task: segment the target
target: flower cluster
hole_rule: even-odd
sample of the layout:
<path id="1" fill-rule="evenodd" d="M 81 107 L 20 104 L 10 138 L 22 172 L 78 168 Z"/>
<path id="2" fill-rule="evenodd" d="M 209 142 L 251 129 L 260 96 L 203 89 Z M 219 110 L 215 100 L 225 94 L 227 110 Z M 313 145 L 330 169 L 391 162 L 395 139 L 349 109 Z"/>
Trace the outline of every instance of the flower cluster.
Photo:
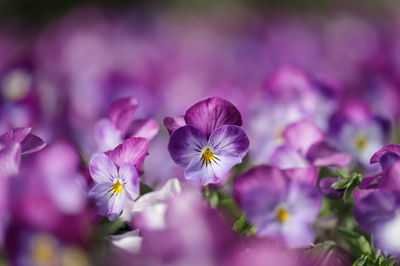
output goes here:
<path id="1" fill-rule="evenodd" d="M 400 104 L 399 59 L 396 55 L 399 38 L 395 32 L 381 31 L 361 18 L 347 15 L 315 22 L 320 31 L 303 21 L 253 21 L 261 24 L 252 31 L 247 30 L 246 18 L 240 17 L 227 25 L 212 17 L 199 21 L 182 18 L 177 21 L 161 16 L 145 27 L 124 16 L 108 16 L 96 8 L 75 11 L 46 27 L 25 46 L 18 45 L 27 37 L 0 32 L 0 209 L 0 265 L 50 265 L 237 266 L 395 265 L 400 262 Z"/>

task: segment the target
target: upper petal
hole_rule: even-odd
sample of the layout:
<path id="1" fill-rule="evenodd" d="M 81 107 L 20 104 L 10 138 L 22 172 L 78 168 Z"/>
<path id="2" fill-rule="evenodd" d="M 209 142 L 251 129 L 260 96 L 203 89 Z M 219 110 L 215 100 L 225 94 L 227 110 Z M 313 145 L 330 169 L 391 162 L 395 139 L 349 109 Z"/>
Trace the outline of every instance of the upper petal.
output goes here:
<path id="1" fill-rule="evenodd" d="M 385 160 L 392 159 L 394 156 L 397 160 L 398 157 L 400 157 L 400 145 L 392 144 L 388 145 L 386 145 L 383 147 L 378 151 L 371 157 L 370 162 L 372 164 L 380 162 L 382 164 L 386 164 L 384 165 L 390 164 Z M 389 157 L 385 158 L 383 158 L 385 154 L 389 154 L 387 153 L 392 153 L 393 155 Z"/>
<path id="2" fill-rule="evenodd" d="M 122 142 L 122 138 L 121 133 L 111 122 L 110 120 L 106 119 L 101 119 L 101 120 L 97 122 L 94 128 L 94 138 L 96 142 L 97 145 L 101 151 L 106 151 L 114 149 L 114 148 Z"/>
<path id="3" fill-rule="evenodd" d="M 89 170 L 92 177 L 96 183 L 113 182 L 114 178 L 118 177 L 117 169 L 115 165 L 111 159 L 104 154 L 96 154 L 94 155 L 93 155 L 89 163 Z"/>
<path id="4" fill-rule="evenodd" d="M 37 136 L 32 134 L 28 134 L 23 140 L 21 143 L 21 145 L 22 155 L 27 154 L 28 154 L 42 150 L 46 145 L 46 144 L 42 139 Z"/>
<path id="5" fill-rule="evenodd" d="M 27 135 L 31 132 L 31 128 L 27 127 L 22 127 L 20 128 L 16 128 L 12 129 L 0 136 L 0 142 L 6 145 L 9 143 L 16 142 L 20 143 L 21 142 L 22 142 Z"/>
<path id="6" fill-rule="evenodd" d="M 12 144 L 5 146 L 2 150 L 0 145 L 0 178 L 2 178 L 10 176 L 15 175 L 18 173 L 20 164 L 21 156 L 21 148 L 19 143 L 12 143 Z"/>
<path id="7" fill-rule="evenodd" d="M 30 134 L 31 130 L 32 129 L 27 127 L 24 127 L 20 128 L 16 128 L 11 130 L 0 136 L 0 143 L 7 145 L 11 143 L 16 142 L 21 144 L 21 154 L 27 154 L 35 152 L 40 150 L 44 148 L 46 144 L 45 143 L 42 139 L 32 134 Z"/>
<path id="8" fill-rule="evenodd" d="M 120 167 L 124 164 L 131 164 L 136 166 L 140 171 L 145 155 L 146 157 L 148 153 L 148 149 L 149 141 L 146 139 L 133 137 L 126 140 L 121 144 L 117 146 L 114 150 L 108 151 L 105 153 L 114 163 Z"/>
<path id="9" fill-rule="evenodd" d="M 153 119 L 140 119 L 138 120 L 134 120 L 131 124 L 128 130 L 128 135 L 132 137 L 140 137 L 145 138 L 149 140 L 153 139 L 158 133 L 159 131 L 159 125 L 157 121 Z"/>
<path id="10" fill-rule="evenodd" d="M 312 145 L 307 152 L 306 156 L 310 163 L 317 167 L 330 166 L 335 166 L 343 168 L 347 166 L 351 162 L 352 158 L 349 154 L 339 151 L 328 144 L 324 141 L 320 141 Z"/>
<path id="11" fill-rule="evenodd" d="M 208 144 L 213 147 L 215 154 L 230 154 L 230 156 L 235 156 L 241 159 L 245 156 L 248 151 L 249 145 L 249 140 L 245 132 L 238 126 L 226 125 L 220 127 L 214 131 L 210 137 Z"/>
<path id="12" fill-rule="evenodd" d="M 133 117 L 135 113 L 138 106 L 138 102 L 136 98 L 127 97 L 129 98 L 124 98 L 116 101 L 111 104 L 113 105 L 110 106 L 108 114 L 111 121 L 115 126 L 117 128 L 123 133 L 127 130 L 130 124 L 133 120 Z"/>
<path id="13" fill-rule="evenodd" d="M 186 123 L 183 116 L 178 116 L 180 117 L 165 117 L 163 121 L 165 127 L 170 135 L 177 129 L 181 127 L 186 125 Z"/>
<path id="14" fill-rule="evenodd" d="M 203 134 L 207 137 L 211 135 L 214 130 L 221 126 L 226 125 L 234 125 L 241 126 L 242 122 L 241 115 L 237 108 L 230 102 L 222 98 L 217 97 L 213 97 L 199 102 L 189 108 L 185 114 L 184 119 L 185 117 L 186 124 L 191 125 L 200 129 Z"/>
<path id="15" fill-rule="evenodd" d="M 207 143 L 206 137 L 202 134 L 200 130 L 192 126 L 184 126 L 174 131 L 170 138 L 169 142 L 168 147 L 169 152 L 173 161 L 182 167 L 186 167 L 190 163 L 194 156 L 199 155 L 202 149 Z"/>
<path id="16" fill-rule="evenodd" d="M 311 146 L 315 143 L 320 141 L 324 139 L 322 131 L 310 122 L 306 120 L 302 120 L 304 121 L 297 122 L 290 125 L 286 128 L 283 134 L 285 141 L 290 145 L 296 149 L 304 155 Z"/>

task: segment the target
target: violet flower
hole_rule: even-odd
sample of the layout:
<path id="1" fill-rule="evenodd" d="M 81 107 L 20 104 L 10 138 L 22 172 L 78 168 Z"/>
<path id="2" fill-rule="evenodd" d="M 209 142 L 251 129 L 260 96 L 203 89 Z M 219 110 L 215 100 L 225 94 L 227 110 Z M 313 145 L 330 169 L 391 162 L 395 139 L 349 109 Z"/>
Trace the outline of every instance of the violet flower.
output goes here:
<path id="1" fill-rule="evenodd" d="M 315 235 L 312 229 L 312 225 L 319 213 L 322 202 L 322 198 L 317 189 L 312 185 L 296 182 L 291 180 L 280 170 L 270 166 L 262 165 L 251 169 L 238 177 L 235 182 L 234 187 L 234 196 L 239 205 L 244 211 L 250 223 L 254 225 L 257 229 L 257 235 L 261 237 L 270 237 L 282 241 L 290 247 L 304 247 L 313 243 Z"/>
<path id="2" fill-rule="evenodd" d="M 317 167 L 329 166 L 346 167 L 351 161 L 351 157 L 347 154 L 336 149 L 329 144 L 321 130 L 312 123 L 306 120 L 303 120 L 292 124 L 287 127 L 282 134 L 285 141 L 285 143 L 276 149 L 272 155 L 270 161 L 270 163 L 274 166 L 284 170 L 288 176 L 299 181 L 308 183 L 315 184 L 317 179 Z"/>
<path id="3" fill-rule="evenodd" d="M 95 200 L 100 215 L 107 216 L 112 220 L 117 219 L 124 208 L 127 201 L 134 201 L 139 195 L 140 182 L 138 170 L 141 166 L 145 156 L 147 155 L 148 141 L 143 138 L 130 138 L 115 148 L 115 149 L 104 154 L 95 154 L 91 159 L 89 165 L 90 174 L 95 182 L 95 186 L 89 191 L 89 196 Z"/>
<path id="4" fill-rule="evenodd" d="M 102 119 L 95 125 L 94 136 L 97 144 L 101 151 L 113 150 L 117 145 L 121 144 L 126 137 L 142 137 L 150 140 L 156 136 L 159 130 L 158 122 L 153 119 L 138 119 L 134 120 L 134 115 L 138 107 L 138 101 L 134 98 L 123 98 L 112 103 L 108 111 L 108 119 Z"/>
<path id="5" fill-rule="evenodd" d="M 168 130 L 172 133 L 169 141 L 168 148 L 170 155 L 174 162 L 185 169 L 184 175 L 187 180 L 195 180 L 204 185 L 212 183 L 219 183 L 233 166 L 240 163 L 247 152 L 249 145 L 249 141 L 246 134 L 240 127 L 242 123 L 241 115 L 234 105 L 224 99 L 217 97 L 213 97 L 199 102 L 188 109 L 184 117 L 186 125 L 178 127 L 182 122 L 170 123 L 177 119 L 171 118 L 166 118 L 164 122 Z"/>
<path id="6" fill-rule="evenodd" d="M 360 185 L 360 189 L 383 188 L 387 188 L 385 189 L 400 191 L 400 182 L 399 178 L 400 174 L 400 145 L 390 144 L 383 147 L 379 150 L 371 157 L 370 162 L 372 164 L 379 164 L 381 168 L 381 172 L 375 175 L 364 178 L 364 179 Z"/>
<path id="7" fill-rule="evenodd" d="M 356 201 L 354 211 L 354 215 L 356 220 L 363 230 L 373 235 L 374 244 L 377 248 L 396 256 L 400 256 L 400 244 L 399 240 L 400 234 L 400 197 L 398 192 L 385 189 L 375 189 L 364 197 Z"/>
<path id="8" fill-rule="evenodd" d="M 31 128 L 16 128 L 7 132 L 0 136 L 0 176 L 8 176 L 17 174 L 19 169 L 20 163 L 21 155 L 29 154 L 43 149 L 46 144 L 43 140 L 36 136 L 32 134 L 30 134 Z"/>
<path id="9" fill-rule="evenodd" d="M 340 148 L 352 155 L 355 161 L 356 161 L 365 167 L 369 165 L 369 161 L 374 152 L 384 145 L 388 140 L 388 135 L 390 127 L 388 122 L 382 118 L 375 115 L 372 112 L 364 103 L 357 100 L 349 100 L 340 107 L 339 111 L 332 116 L 330 123 L 330 132 L 334 140 L 338 143 Z"/>

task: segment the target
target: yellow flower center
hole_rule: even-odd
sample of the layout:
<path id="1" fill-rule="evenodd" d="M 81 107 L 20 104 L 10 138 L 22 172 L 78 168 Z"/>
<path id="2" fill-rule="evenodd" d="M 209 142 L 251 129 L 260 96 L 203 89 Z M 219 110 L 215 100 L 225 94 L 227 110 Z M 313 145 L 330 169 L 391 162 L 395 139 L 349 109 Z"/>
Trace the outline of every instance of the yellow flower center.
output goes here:
<path id="1" fill-rule="evenodd" d="M 286 208 L 281 208 L 279 209 L 278 209 L 277 213 L 277 217 L 278 221 L 282 223 L 288 221 L 290 217 L 290 215 Z"/>
<path id="2" fill-rule="evenodd" d="M 358 150 L 360 150 L 360 151 L 365 149 L 368 143 L 368 142 L 367 138 L 363 135 L 361 135 L 357 138 L 356 145 Z"/>
<path id="3" fill-rule="evenodd" d="M 121 194 L 123 190 L 123 183 L 121 183 L 118 179 L 117 182 L 113 185 L 112 192 L 114 194 Z"/>
<path id="4" fill-rule="evenodd" d="M 217 159 L 215 155 L 213 153 L 210 148 L 207 148 L 203 150 L 201 154 L 202 158 L 201 159 L 203 164 L 207 165 L 216 160 Z"/>
<path id="5" fill-rule="evenodd" d="M 38 235 L 33 238 L 31 254 L 33 259 L 36 263 L 41 265 L 43 264 L 48 265 L 54 265 L 57 258 L 56 250 L 54 240 L 49 237 L 50 236 L 42 235 Z"/>

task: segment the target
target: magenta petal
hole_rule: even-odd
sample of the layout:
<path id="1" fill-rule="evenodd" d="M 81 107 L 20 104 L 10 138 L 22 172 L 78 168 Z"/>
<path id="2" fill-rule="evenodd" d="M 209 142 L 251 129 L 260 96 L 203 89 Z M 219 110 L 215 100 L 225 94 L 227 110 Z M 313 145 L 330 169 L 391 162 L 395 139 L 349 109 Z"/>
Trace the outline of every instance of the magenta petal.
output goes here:
<path id="1" fill-rule="evenodd" d="M 382 147 L 379 151 L 378 151 L 371 157 L 370 162 L 372 164 L 380 162 L 381 158 L 387 153 L 393 153 L 399 156 L 400 156 L 400 145 L 392 144 Z"/>
<path id="2" fill-rule="evenodd" d="M 309 167 L 299 168 L 294 168 L 282 170 L 291 180 L 303 183 L 315 185 L 317 181 L 318 175 L 318 171 L 316 167 L 312 166 L 307 166 Z"/>
<path id="3" fill-rule="evenodd" d="M 23 141 L 26 136 L 31 132 L 31 128 L 25 127 L 21 128 L 17 128 L 10 130 L 4 134 L 0 136 L 0 143 L 7 145 L 8 143 L 17 142 L 19 143 Z"/>
<path id="4" fill-rule="evenodd" d="M 173 132 L 171 136 L 169 141 L 168 148 L 171 157 L 175 163 L 182 167 L 187 167 L 195 156 L 199 156 L 203 148 L 207 143 L 206 137 L 202 134 L 200 130 L 192 126 L 183 126 Z"/>
<path id="5" fill-rule="evenodd" d="M 235 181 L 234 186 L 234 196 L 240 206 L 244 204 L 243 200 L 245 197 L 253 192 L 253 191 L 264 188 L 266 189 L 275 191 L 277 194 L 282 195 L 285 193 L 288 183 L 289 179 L 283 172 L 278 169 L 271 166 L 266 165 L 262 165 L 253 168 L 240 175 Z"/>
<path id="6" fill-rule="evenodd" d="M 381 174 L 377 174 L 379 175 L 376 175 L 368 177 L 364 177 L 362 180 L 360 186 L 359 184 L 360 189 L 368 189 L 375 188 L 377 186 L 377 182 L 380 180 L 381 176 Z"/>
<path id="7" fill-rule="evenodd" d="M 319 186 L 322 194 L 329 198 L 336 199 L 340 198 L 343 196 L 344 190 L 337 190 L 333 188 L 332 187 L 333 184 L 337 182 L 342 181 L 342 179 L 334 178 L 324 178 L 320 181 Z"/>
<path id="8" fill-rule="evenodd" d="M 32 134 L 28 134 L 23 140 L 21 143 L 21 145 L 22 155 L 31 153 L 39 151 L 43 149 L 46 145 L 46 143 L 40 138 Z"/>
<path id="9" fill-rule="evenodd" d="M 120 167 L 119 172 L 119 177 L 124 183 L 124 189 L 126 190 L 127 194 L 126 196 L 132 201 L 136 199 L 140 194 L 140 182 L 139 175 L 136 169 L 133 165 L 127 164 L 125 164 Z"/>
<path id="10" fill-rule="evenodd" d="M 131 137 L 140 137 L 145 138 L 149 140 L 153 139 L 158 133 L 159 131 L 159 125 L 157 121 L 153 119 L 141 119 L 139 120 L 134 120 L 131 124 L 128 130 L 127 134 Z"/>
<path id="11" fill-rule="evenodd" d="M 322 131 L 309 121 L 303 120 L 304 121 L 297 122 L 290 125 L 284 131 L 283 135 L 287 143 L 292 146 L 304 155 L 311 146 L 315 143 L 320 141 L 324 139 Z"/>
<path id="12" fill-rule="evenodd" d="M 121 144 L 117 146 L 114 150 L 108 151 L 105 153 L 114 163 L 120 167 L 124 164 L 131 164 L 136 166 L 138 170 L 141 170 L 142 162 L 143 164 L 144 157 L 148 155 L 148 150 L 149 140 L 142 138 L 129 138 Z"/>
<path id="13" fill-rule="evenodd" d="M 96 183 L 113 182 L 114 179 L 118 177 L 118 174 L 117 169 L 115 165 L 111 159 L 104 154 L 96 154 L 94 155 L 93 155 L 89 163 L 89 170 L 91 175 L 93 179 Z"/>
<path id="14" fill-rule="evenodd" d="M 383 171 L 381 180 L 380 181 L 378 185 L 379 188 L 385 188 L 390 190 L 399 191 L 400 191 L 400 161 L 397 161 L 385 170 Z"/>
<path id="15" fill-rule="evenodd" d="M 305 159 L 303 155 L 301 154 L 290 145 L 283 145 L 275 149 L 271 156 L 270 161 L 272 165 L 281 169 L 302 168 L 308 167 L 309 166 L 309 162 Z"/>
<path id="16" fill-rule="evenodd" d="M 94 128 L 94 138 L 96 142 L 97 145 L 101 151 L 106 151 L 114 149 L 117 145 L 121 144 L 122 140 L 121 132 L 112 124 L 110 120 L 106 119 L 101 119 L 101 120 L 97 122 Z"/>
<path id="17" fill-rule="evenodd" d="M 310 147 L 308 151 L 306 156 L 310 163 L 317 167 L 330 166 L 334 166 L 343 168 L 350 164 L 352 159 L 350 155 L 344 152 L 340 152 L 325 142 L 321 141 L 316 143 Z"/>
<path id="18" fill-rule="evenodd" d="M 181 127 L 186 125 L 186 123 L 183 116 L 178 116 L 180 117 L 166 117 L 164 118 L 163 123 L 167 130 L 170 135 L 177 129 Z"/>
<path id="19" fill-rule="evenodd" d="M 207 138 L 211 135 L 214 130 L 224 125 L 235 125 L 240 126 L 242 125 L 242 121 L 240 113 L 236 107 L 233 104 L 226 100 L 218 97 L 212 97 L 197 103 L 188 109 L 184 117 L 187 124 L 195 127 L 201 130 L 201 131 Z"/>
<path id="20" fill-rule="evenodd" d="M 18 173 L 20 164 L 21 156 L 21 147 L 19 143 L 13 143 L 7 146 L 5 146 L 2 150 L 0 145 L 0 178 L 2 178 L 15 175 Z"/>
<path id="21" fill-rule="evenodd" d="M 124 134 L 133 120 L 134 115 L 138 106 L 138 101 L 134 98 L 129 98 L 131 97 L 127 98 L 124 98 L 116 101 L 111 104 L 113 105 L 110 106 L 108 114 L 111 121 L 115 126 L 116 128 L 120 130 L 122 134 Z"/>

